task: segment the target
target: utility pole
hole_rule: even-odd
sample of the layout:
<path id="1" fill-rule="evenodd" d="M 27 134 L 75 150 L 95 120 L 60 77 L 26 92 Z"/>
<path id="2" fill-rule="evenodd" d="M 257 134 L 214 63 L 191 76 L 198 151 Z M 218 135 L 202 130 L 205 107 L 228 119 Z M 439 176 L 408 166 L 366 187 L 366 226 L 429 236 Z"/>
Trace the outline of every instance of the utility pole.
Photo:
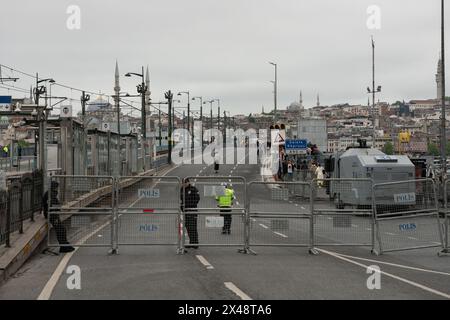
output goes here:
<path id="1" fill-rule="evenodd" d="M 213 116 L 212 107 L 212 103 L 210 100 L 210 129 L 213 129 Z"/>
<path id="2" fill-rule="evenodd" d="M 172 133 L 173 129 L 172 108 L 172 103 L 173 95 L 171 91 L 169 89 L 169 91 L 165 93 L 165 98 L 167 99 L 168 103 L 168 116 L 169 120 L 168 129 L 168 163 L 169 165 L 172 161 L 171 157 L 172 149 Z"/>
<path id="3" fill-rule="evenodd" d="M 443 184 L 447 175 L 447 166 L 446 145 L 447 141 L 446 136 L 446 122 L 445 103 L 446 105 L 445 96 L 446 98 L 445 91 L 445 27 L 444 12 L 445 14 L 444 0 L 441 0 L 441 59 L 442 91 L 441 102 L 442 106 L 441 115 L 441 157 L 442 177 Z"/>
<path id="4" fill-rule="evenodd" d="M 162 130 L 161 125 L 161 111 L 159 108 L 158 113 L 158 124 L 159 130 L 158 128 L 159 134 L 159 147 L 161 148 L 162 143 L 162 139 L 161 135 L 162 133 L 161 128 Z"/>
<path id="5" fill-rule="evenodd" d="M 84 141 L 87 142 L 87 127 L 85 110 L 86 108 L 86 104 L 90 99 L 90 95 L 86 95 L 85 91 L 82 91 L 81 101 L 82 111 L 83 132 L 84 137 Z M 87 152 L 86 143 L 83 144 L 83 155 L 84 165 L 85 175 L 87 172 Z"/>
<path id="6" fill-rule="evenodd" d="M 142 142 L 143 167 L 144 173 L 146 169 L 146 156 L 145 147 L 147 138 L 146 121 L 146 112 L 145 93 L 147 88 L 146 87 L 144 77 L 144 68 L 142 65 L 142 74 L 141 72 L 142 77 L 142 81 L 140 89 L 141 97 L 141 107 L 142 125 L 143 137 L 141 142 Z"/>
<path id="7" fill-rule="evenodd" d="M 376 123 L 375 114 L 375 45 L 372 36 L 372 102 L 373 122 L 373 135 L 372 148 L 374 148 L 375 144 L 375 121 Z"/>
<path id="8" fill-rule="evenodd" d="M 381 85 L 376 88 L 375 87 L 375 44 L 372 36 L 372 66 L 372 90 L 369 86 L 367 89 L 367 93 L 372 94 L 372 121 L 373 129 L 372 148 L 375 148 L 376 130 L 376 126 L 375 121 L 376 123 L 375 100 L 375 94 L 381 92 Z"/>
<path id="9" fill-rule="evenodd" d="M 200 113 L 201 129 L 201 148 L 203 151 L 203 141 L 204 135 L 203 118 L 203 106 L 202 108 L 203 103 L 201 103 L 200 108 Z"/>
<path id="10" fill-rule="evenodd" d="M 275 77 L 274 88 L 274 120 L 276 123 L 277 119 L 277 64 L 273 62 L 270 62 L 268 63 L 274 66 Z"/>
<path id="11" fill-rule="evenodd" d="M 227 120 L 226 111 L 224 110 L 223 112 L 224 116 L 223 126 L 223 130 L 224 146 L 226 143 L 226 134 Z"/>

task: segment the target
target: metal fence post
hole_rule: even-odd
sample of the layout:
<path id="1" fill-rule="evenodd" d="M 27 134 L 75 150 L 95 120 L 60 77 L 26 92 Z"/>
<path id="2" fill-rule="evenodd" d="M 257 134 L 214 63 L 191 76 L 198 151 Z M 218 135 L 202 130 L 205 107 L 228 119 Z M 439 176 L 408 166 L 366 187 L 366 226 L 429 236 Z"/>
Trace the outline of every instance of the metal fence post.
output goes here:
<path id="1" fill-rule="evenodd" d="M 375 247 L 376 243 L 374 242 L 376 242 L 375 238 L 376 232 L 375 228 L 377 227 L 376 224 L 376 203 L 375 199 L 374 184 L 372 179 L 371 183 L 371 187 L 372 207 L 372 225 L 371 236 L 372 248 L 371 253 L 377 255 L 379 255 L 378 254 Z"/>
<path id="2" fill-rule="evenodd" d="M 35 175 L 33 171 L 32 176 L 32 180 L 31 195 L 30 200 L 31 204 L 30 206 L 31 210 L 31 214 L 30 221 L 33 222 L 34 222 L 34 218 L 35 204 Z"/>
<path id="3" fill-rule="evenodd" d="M 314 208 L 314 188 L 316 181 L 315 179 L 312 179 L 310 183 L 310 244 L 309 253 L 312 254 L 318 254 L 318 251 L 314 248 L 315 244 L 314 223 L 315 225 Z"/>
<path id="4" fill-rule="evenodd" d="M 428 179 L 428 181 L 431 181 L 434 192 L 434 204 L 436 212 L 436 217 L 439 233 L 440 239 L 442 244 L 442 248 L 444 251 L 445 247 L 445 246 L 442 227 L 440 222 L 439 211 L 438 197 L 436 191 L 437 191 L 437 187 L 435 181 L 431 179 Z M 446 198 L 445 189 L 445 184 L 446 184 L 445 180 L 443 181 L 444 185 L 443 188 L 439 188 L 442 189 L 444 194 L 444 198 Z"/>
<path id="5" fill-rule="evenodd" d="M 247 189 L 248 185 L 246 181 L 244 187 L 245 207 L 245 217 L 244 234 L 245 232 L 244 249 L 245 253 L 250 253 L 250 205 L 250 201 L 248 197 L 247 196 Z M 253 254 L 255 254 L 254 251 Z"/>
<path id="6" fill-rule="evenodd" d="M 23 185 L 21 180 L 20 182 L 20 192 L 19 209 L 19 218 L 20 222 L 19 233 L 22 234 L 23 234 Z"/>
<path id="7" fill-rule="evenodd" d="M 180 185 L 179 192 L 182 192 L 182 196 L 180 193 L 178 196 L 179 206 L 179 253 L 184 254 L 185 252 L 185 241 L 184 222 L 184 218 L 185 218 L 184 214 L 184 210 L 183 210 L 181 210 L 181 202 L 183 205 L 183 209 L 184 209 L 185 199 L 185 192 L 184 179 L 180 181 Z M 181 195 L 183 198 L 182 203 L 181 200 Z"/>
<path id="8" fill-rule="evenodd" d="M 113 255 L 118 254 L 118 204 L 119 182 L 117 178 L 113 176 L 112 180 L 111 189 L 111 196 L 112 210 L 111 215 L 112 213 L 111 226 L 111 252 L 109 252 Z"/>
<path id="9" fill-rule="evenodd" d="M 450 215 L 448 209 L 448 200 L 447 196 L 448 188 L 448 184 L 449 180 L 445 180 L 444 191 L 444 233 L 445 231 L 444 237 L 445 241 L 444 246 L 444 250 L 441 252 L 445 254 L 450 254 L 449 241 Z"/>
<path id="10" fill-rule="evenodd" d="M 11 207 L 11 188 L 8 192 L 7 197 L 7 210 L 6 225 L 6 229 L 5 231 L 6 233 L 5 245 L 8 249 L 10 246 L 10 241 L 11 223 L 11 214 L 12 216 Z"/>

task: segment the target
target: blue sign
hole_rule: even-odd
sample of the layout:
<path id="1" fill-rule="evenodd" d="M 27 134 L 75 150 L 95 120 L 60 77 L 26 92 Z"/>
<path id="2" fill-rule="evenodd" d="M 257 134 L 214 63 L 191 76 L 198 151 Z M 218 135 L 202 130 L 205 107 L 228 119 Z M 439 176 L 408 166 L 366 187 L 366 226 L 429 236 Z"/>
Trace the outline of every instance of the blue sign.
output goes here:
<path id="1" fill-rule="evenodd" d="M 286 140 L 285 143 L 285 148 L 286 150 L 291 149 L 295 149 L 306 150 L 307 148 L 307 140 L 301 139 L 296 139 L 294 140 Z"/>
<path id="2" fill-rule="evenodd" d="M 0 104 L 9 104 L 7 105 L 11 104 L 12 101 L 12 97 L 10 96 L 0 96 Z"/>

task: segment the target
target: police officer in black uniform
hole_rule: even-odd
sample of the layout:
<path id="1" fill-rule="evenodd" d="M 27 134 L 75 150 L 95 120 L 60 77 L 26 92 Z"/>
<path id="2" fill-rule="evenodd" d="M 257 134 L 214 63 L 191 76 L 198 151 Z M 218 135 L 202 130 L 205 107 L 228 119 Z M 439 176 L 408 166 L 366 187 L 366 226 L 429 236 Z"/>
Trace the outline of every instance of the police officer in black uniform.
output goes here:
<path id="1" fill-rule="evenodd" d="M 67 237 L 66 227 L 62 223 L 58 214 L 52 214 L 49 220 L 55 230 L 58 242 L 61 246 L 60 249 L 60 253 L 65 253 L 74 251 L 74 247 L 70 246 Z M 50 190 L 51 198 L 51 205 L 56 206 L 60 205 L 58 198 L 58 188 L 59 184 L 55 181 L 52 181 Z M 48 202 L 48 195 L 49 191 L 46 191 L 43 197 L 43 213 L 45 218 L 48 218 L 49 203 Z"/>
<path id="2" fill-rule="evenodd" d="M 196 187 L 191 185 L 189 179 L 184 179 L 183 185 L 181 189 L 180 195 L 181 201 L 181 209 L 185 215 L 185 224 L 187 232 L 189 237 L 189 241 L 190 245 L 184 247 L 189 248 L 193 248 L 197 249 L 199 241 L 198 240 L 198 233 L 197 226 L 198 214 L 195 214 L 198 203 L 200 200 L 199 192 Z"/>

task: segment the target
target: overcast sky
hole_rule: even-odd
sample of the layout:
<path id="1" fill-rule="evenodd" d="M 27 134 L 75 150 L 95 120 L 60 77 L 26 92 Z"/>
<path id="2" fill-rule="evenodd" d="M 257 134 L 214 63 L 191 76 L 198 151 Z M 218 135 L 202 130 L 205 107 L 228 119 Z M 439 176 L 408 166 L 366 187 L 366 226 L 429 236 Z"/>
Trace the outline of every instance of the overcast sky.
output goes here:
<path id="1" fill-rule="evenodd" d="M 150 66 L 152 101 L 161 101 L 164 97 L 164 91 L 171 89 L 175 92 L 189 90 L 192 96 L 200 95 L 205 98 L 220 98 L 222 107 L 234 113 L 260 112 L 263 105 L 267 111 L 273 107 L 273 68 L 267 61 L 278 62 L 278 107 L 282 109 L 299 98 L 299 90 L 303 91 L 304 103 L 308 108 L 316 104 L 316 93 L 320 93 L 321 105 L 328 105 L 340 103 L 367 104 L 366 87 L 371 84 L 371 54 L 370 35 L 375 36 L 377 65 L 376 82 L 384 88 L 379 100 L 388 101 L 436 98 L 435 75 L 440 48 L 440 0 L 315 0 L 119 0 L 27 0 L 2 1 L 0 25 L 0 63 L 31 73 L 39 72 L 40 76 L 53 78 L 60 83 L 92 91 L 113 94 L 115 60 L 119 62 L 122 90 L 135 95 L 137 78 L 122 77 L 127 72 L 140 72 L 141 65 Z M 70 15 L 66 13 L 68 5 L 78 5 L 81 10 L 81 30 L 69 30 L 65 24 Z M 366 23 L 369 16 L 366 11 L 369 5 L 378 5 L 381 10 L 381 30 L 368 30 Z M 80 93 L 61 90 L 54 93 L 79 99 Z M 22 76 L 16 86 L 30 88 L 30 80 Z M 4 89 L 0 88 L 0 94 L 9 93 Z M 11 75 L 6 69 L 2 76 Z M 446 42 L 450 41 L 448 27 Z M 24 94 L 14 93 L 18 97 Z"/>

